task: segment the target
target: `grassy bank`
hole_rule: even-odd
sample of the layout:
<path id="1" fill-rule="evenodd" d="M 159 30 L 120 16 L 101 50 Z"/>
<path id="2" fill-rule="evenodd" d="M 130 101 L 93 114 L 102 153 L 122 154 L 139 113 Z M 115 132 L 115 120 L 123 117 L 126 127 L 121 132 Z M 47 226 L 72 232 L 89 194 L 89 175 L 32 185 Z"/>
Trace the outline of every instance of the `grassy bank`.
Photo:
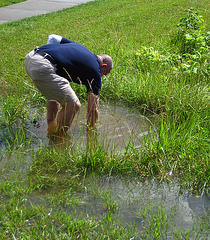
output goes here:
<path id="1" fill-rule="evenodd" d="M 1 159 L 2 165 L 0 187 L 3 203 L 0 208 L 1 215 L 2 236 L 6 239 L 10 237 L 26 238 L 27 234 L 32 231 L 35 239 L 42 233 L 45 237 L 49 236 L 53 239 L 56 234 L 60 234 L 58 239 L 65 239 L 67 233 L 73 238 L 81 236 L 84 232 L 83 238 L 101 239 L 94 229 L 99 229 L 99 234 L 104 235 L 104 239 L 124 239 L 135 235 L 134 228 L 125 227 L 112 215 L 116 209 L 114 201 L 108 202 L 108 211 L 100 221 L 89 216 L 83 221 L 80 215 L 73 218 L 66 214 L 64 219 L 59 210 L 53 213 L 53 219 L 49 218 L 43 204 L 36 206 L 32 206 L 23 200 L 35 192 L 60 186 L 62 190 L 58 194 L 65 205 L 65 198 L 63 189 L 71 189 L 68 194 L 86 187 L 80 181 L 88 174 L 95 174 L 139 177 L 143 179 L 154 178 L 169 182 L 178 177 L 180 182 L 181 189 L 203 194 L 209 190 L 209 47 L 209 38 L 208 33 L 210 24 L 208 1 L 204 0 L 190 1 L 186 0 L 148 1 L 141 0 L 137 1 L 130 0 L 114 1 L 96 1 L 69 9 L 49 14 L 0 25 L 1 44 L 0 48 L 2 53 L 0 69 L 1 114 L 0 118 L 1 130 L 1 142 L 7 142 L 8 150 L 2 150 Z M 123 103 L 130 107 L 134 107 L 146 115 L 156 115 L 159 120 L 158 134 L 144 141 L 142 149 L 137 149 L 132 146 L 132 141 L 123 154 L 117 154 L 111 155 L 99 147 L 92 155 L 88 150 L 82 153 L 78 150 L 73 153 L 69 151 L 68 146 L 62 153 L 52 148 L 41 148 L 38 152 L 31 148 L 31 140 L 33 133 L 29 134 L 27 126 L 35 122 L 37 118 L 28 110 L 35 106 L 41 112 L 45 112 L 45 101 L 33 85 L 24 70 L 24 56 L 36 46 L 45 45 L 48 35 L 52 33 L 59 34 L 84 45 L 97 54 L 102 53 L 110 54 L 114 61 L 114 68 L 109 77 L 103 79 L 103 84 L 101 94 L 101 101 L 114 101 Z M 156 212 L 150 222 L 151 229 L 144 229 L 139 236 L 143 239 L 157 239 L 166 235 L 168 230 L 164 210 Z M 16 168 L 28 163 L 23 157 L 19 158 L 15 155 L 14 165 L 9 165 L 15 151 L 24 155 L 32 151 L 27 179 L 23 179 L 20 171 L 18 177 Z M 181 239 L 190 239 L 196 236 L 196 229 L 187 232 L 171 231 L 172 238 Z M 74 86 L 78 95 L 82 101 L 86 99 L 85 89 Z M 52 202 L 51 206 L 61 206 L 55 192 L 50 198 Z M 151 214 L 149 209 L 145 210 L 146 218 Z M 8 175 L 11 170 L 17 174 Z M 194 11 L 186 11 L 193 6 Z M 162 220 L 162 230 L 158 227 Z M 153 226 L 154 219 L 159 219 Z M 71 175 L 65 175 L 66 170 Z M 107 233 L 107 226 L 111 226 Z M 44 226 L 50 226 L 47 230 Z M 198 9 L 199 13 L 195 14 Z"/>
<path id="2" fill-rule="evenodd" d="M 8 6 L 14 4 L 19 3 L 27 0 L 1 0 L 0 5 L 0 7 Z"/>

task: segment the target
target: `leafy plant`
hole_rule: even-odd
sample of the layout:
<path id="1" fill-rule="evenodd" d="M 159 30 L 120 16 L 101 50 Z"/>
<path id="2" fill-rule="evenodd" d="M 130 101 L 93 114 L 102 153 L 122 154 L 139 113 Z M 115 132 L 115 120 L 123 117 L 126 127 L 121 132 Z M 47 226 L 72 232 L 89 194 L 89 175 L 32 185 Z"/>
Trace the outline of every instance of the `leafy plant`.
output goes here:
<path id="1" fill-rule="evenodd" d="M 180 19 L 180 23 L 176 26 L 178 26 L 178 32 L 172 37 L 171 42 L 176 48 L 178 52 L 184 56 L 187 54 L 195 54 L 198 52 L 197 51 L 201 53 L 206 52 L 204 51 L 208 49 L 209 43 L 210 34 L 209 32 L 205 33 L 205 31 L 204 20 L 202 16 L 198 14 L 199 13 L 192 8 L 188 10 L 187 16 Z"/>
<path id="2" fill-rule="evenodd" d="M 143 72 L 154 71 L 159 71 L 164 68 L 169 67 L 170 67 L 172 63 L 173 65 L 181 61 L 181 56 L 177 54 L 171 53 L 167 52 L 169 53 L 162 54 L 160 51 L 156 50 L 152 47 L 147 47 L 143 46 L 136 52 L 135 56 L 136 60 L 136 67 Z"/>
<path id="3" fill-rule="evenodd" d="M 170 42 L 172 45 L 172 51 L 163 54 L 156 50 L 152 47 L 148 47 L 142 46 L 136 53 L 136 65 L 139 70 L 143 72 L 160 71 L 160 69 L 173 67 L 174 74 L 186 73 L 187 74 L 199 74 L 201 77 L 206 78 L 209 76 L 210 64 L 209 60 L 210 56 L 209 50 L 210 42 L 210 32 L 205 32 L 204 20 L 202 16 L 192 9 L 189 9 L 187 16 L 180 19 L 180 23 L 178 25 L 178 31 L 171 37 Z"/>

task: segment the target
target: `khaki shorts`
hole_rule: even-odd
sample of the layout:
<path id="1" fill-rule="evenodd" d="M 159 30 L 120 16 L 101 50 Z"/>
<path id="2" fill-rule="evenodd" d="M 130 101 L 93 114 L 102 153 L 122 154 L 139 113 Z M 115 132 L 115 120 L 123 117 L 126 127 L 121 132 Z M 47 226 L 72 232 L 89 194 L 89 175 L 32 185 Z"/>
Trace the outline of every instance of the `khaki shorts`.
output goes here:
<path id="1" fill-rule="evenodd" d="M 47 59 L 37 53 L 34 54 L 34 50 L 32 51 L 26 55 L 25 60 L 25 67 L 26 71 L 31 78 L 38 89 L 46 98 L 49 102 L 50 100 L 59 102 L 59 103 L 72 101 L 76 99 L 77 99 L 77 97 L 75 93 L 71 87 L 68 80 L 56 74 L 56 67 Z"/>

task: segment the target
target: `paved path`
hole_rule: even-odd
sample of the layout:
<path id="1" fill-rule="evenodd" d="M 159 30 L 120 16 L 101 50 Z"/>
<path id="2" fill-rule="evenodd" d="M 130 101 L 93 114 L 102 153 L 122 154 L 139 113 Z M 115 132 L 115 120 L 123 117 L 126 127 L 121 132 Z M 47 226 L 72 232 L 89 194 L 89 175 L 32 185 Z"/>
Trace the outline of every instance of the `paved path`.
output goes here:
<path id="1" fill-rule="evenodd" d="M 90 1 L 92 0 L 28 0 L 28 1 L 0 8 L 0 24 L 17 20 L 22 19 L 28 17 L 44 14 L 64 9 L 65 8 L 69 8 L 79 4 L 85 3 Z"/>

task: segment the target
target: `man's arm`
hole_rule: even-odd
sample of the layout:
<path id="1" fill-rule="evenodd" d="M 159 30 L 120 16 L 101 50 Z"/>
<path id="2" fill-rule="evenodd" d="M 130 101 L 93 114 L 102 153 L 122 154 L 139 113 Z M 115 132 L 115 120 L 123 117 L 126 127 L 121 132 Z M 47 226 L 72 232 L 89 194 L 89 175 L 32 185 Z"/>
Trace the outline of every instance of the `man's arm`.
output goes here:
<path id="1" fill-rule="evenodd" d="M 88 95 L 88 100 L 87 117 L 87 128 L 90 129 L 94 129 L 95 127 L 96 122 L 98 118 L 98 110 L 99 100 L 99 96 L 91 92 L 89 92 Z"/>
<path id="2" fill-rule="evenodd" d="M 97 140 L 97 135 L 96 122 L 98 118 L 98 112 L 99 96 L 93 93 L 89 93 L 88 96 L 88 100 L 87 117 L 87 146 L 91 149 L 89 150 L 94 151 L 97 145 L 98 139 Z"/>

